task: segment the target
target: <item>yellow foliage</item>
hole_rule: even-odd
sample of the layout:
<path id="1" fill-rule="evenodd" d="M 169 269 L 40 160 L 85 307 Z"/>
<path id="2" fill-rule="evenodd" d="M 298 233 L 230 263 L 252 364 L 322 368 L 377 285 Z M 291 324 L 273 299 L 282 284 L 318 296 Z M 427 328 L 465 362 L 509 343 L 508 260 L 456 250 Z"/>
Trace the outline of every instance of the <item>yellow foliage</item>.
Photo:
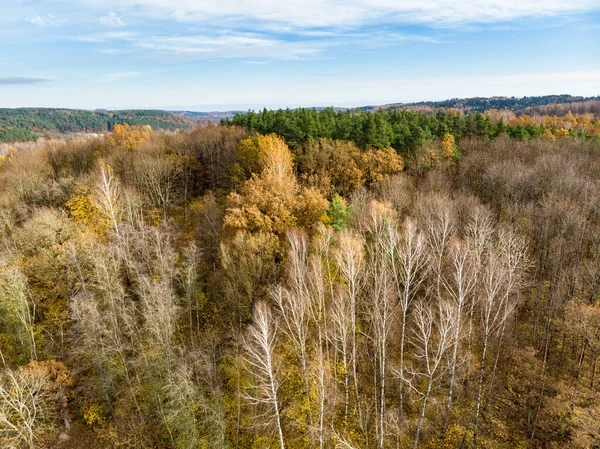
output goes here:
<path id="1" fill-rule="evenodd" d="M 442 156 L 447 159 L 451 160 L 455 159 L 457 155 L 456 152 L 456 147 L 454 135 L 446 133 L 444 136 L 441 143 L 442 147 Z"/>
<path id="2" fill-rule="evenodd" d="M 275 134 L 271 134 L 261 138 L 260 153 L 263 169 L 262 173 L 263 177 L 282 180 L 293 176 L 293 157 L 289 149 L 283 140 Z"/>
<path id="3" fill-rule="evenodd" d="M 361 156 L 361 167 L 364 173 L 365 183 L 369 186 L 381 181 L 392 174 L 403 170 L 404 166 L 404 161 L 401 156 L 396 153 L 391 147 L 389 147 L 382 150 L 371 150 L 364 152 Z"/>
<path id="4" fill-rule="evenodd" d="M 70 199 L 65 204 L 76 222 L 87 225 L 95 210 L 92 199 L 92 193 L 90 188 L 86 186 L 76 186 Z"/>
<path id="5" fill-rule="evenodd" d="M 4 163 L 15 155 L 17 150 L 13 147 L 12 146 L 8 146 L 6 150 L 6 154 L 4 155 L 0 155 L 0 169 L 1 169 Z"/>
<path id="6" fill-rule="evenodd" d="M 262 137 L 258 133 L 241 141 L 235 149 L 236 163 L 233 169 L 233 177 L 234 183 L 239 184 L 246 180 L 248 178 L 254 173 L 259 173 L 262 169 L 261 159 L 260 155 L 261 151 Z"/>
<path id="7" fill-rule="evenodd" d="M 139 126 L 132 126 L 128 124 L 115 124 L 112 132 L 108 139 L 111 144 L 122 147 L 130 151 L 134 151 L 144 142 L 149 140 L 152 129 L 149 125 Z"/>
<path id="8" fill-rule="evenodd" d="M 87 425 L 92 427 L 95 425 L 102 425 L 105 421 L 102 411 L 102 407 L 97 404 L 93 403 L 84 407 L 83 412 L 83 417 Z"/>
<path id="9" fill-rule="evenodd" d="M 550 129 L 546 128 L 546 129 L 543 135 L 542 134 L 542 138 L 551 142 L 555 142 L 556 141 L 556 137 L 552 132 Z"/>
<path id="10" fill-rule="evenodd" d="M 70 199 L 65 204 L 69 211 L 75 222 L 79 223 L 85 226 L 91 231 L 99 235 L 103 234 L 108 229 L 109 225 L 108 221 L 101 216 L 95 206 L 92 198 L 94 193 L 92 191 L 88 186 L 80 185 L 75 187 Z"/>
<path id="11" fill-rule="evenodd" d="M 300 227 L 307 228 L 311 227 L 315 223 L 321 220 L 322 216 L 327 216 L 326 212 L 329 206 L 329 202 L 327 200 L 317 189 L 311 188 L 304 188 L 301 192 L 297 199 L 295 207 L 295 214 L 297 218 L 297 222 Z"/>
<path id="12" fill-rule="evenodd" d="M 252 144 L 259 148 L 259 153 L 263 166 L 260 174 L 252 173 L 252 178 L 246 181 L 238 193 L 234 192 L 229 195 L 228 200 L 229 204 L 224 219 L 224 228 L 229 231 L 266 232 L 280 235 L 300 224 L 305 228 L 318 221 L 328 207 L 328 201 L 315 189 L 305 189 L 300 192 L 300 188 L 293 173 L 293 159 L 289 149 L 282 139 L 274 135 L 253 137 Z"/>

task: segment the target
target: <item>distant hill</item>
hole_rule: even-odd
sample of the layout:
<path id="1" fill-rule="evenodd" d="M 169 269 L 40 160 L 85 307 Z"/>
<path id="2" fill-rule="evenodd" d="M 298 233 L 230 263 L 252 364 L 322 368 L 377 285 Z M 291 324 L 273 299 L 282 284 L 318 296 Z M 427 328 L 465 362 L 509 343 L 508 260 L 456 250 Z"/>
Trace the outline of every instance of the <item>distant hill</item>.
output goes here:
<path id="1" fill-rule="evenodd" d="M 42 134 L 60 134 L 74 132 L 102 132 L 111 131 L 114 124 L 149 125 L 155 129 L 168 130 L 189 129 L 194 127 L 199 121 L 195 118 L 167 111 L 155 110 L 120 110 L 116 111 L 98 110 L 93 111 L 85 110 L 44 108 L 19 108 L 15 109 L 0 109 L 0 142 L 10 142 L 34 140 Z"/>
<path id="2" fill-rule="evenodd" d="M 429 101 L 409 103 L 396 103 L 372 106 L 365 106 L 358 108 L 363 111 L 376 110 L 391 110 L 398 109 L 403 110 L 407 109 L 416 110 L 455 109 L 465 113 L 474 112 L 484 112 L 492 109 L 503 110 L 510 110 L 516 114 L 531 113 L 561 115 L 569 110 L 574 113 L 600 113 L 600 96 L 592 97 L 570 96 L 572 95 L 559 95 L 538 96 L 526 97 L 491 97 L 487 98 L 481 97 L 465 98 L 461 99 L 457 98 L 440 101 Z"/>
<path id="3" fill-rule="evenodd" d="M 231 118 L 235 115 L 245 112 L 246 111 L 212 111 L 208 112 L 194 111 L 171 111 L 175 114 L 195 119 L 214 121 L 217 122 L 223 119 Z"/>
<path id="4" fill-rule="evenodd" d="M 35 140 L 41 135 L 87 132 L 110 132 L 116 123 L 135 125 L 149 125 L 158 130 L 170 130 L 189 129 L 201 123 L 211 122 L 217 123 L 223 119 L 227 120 L 245 112 L 239 111 L 210 111 L 212 112 L 149 110 L 88 110 L 45 108 L 19 108 L 15 109 L 0 109 L 0 142 L 23 142 Z M 591 113 L 600 115 L 600 96 L 588 97 L 565 95 L 550 95 L 533 97 L 480 97 L 409 103 L 393 103 L 381 105 L 372 105 L 353 108 L 332 108 L 336 111 L 357 110 L 366 112 L 384 110 L 416 110 L 428 113 L 434 112 L 439 109 L 454 109 L 466 114 L 494 110 L 509 111 L 517 115 L 525 114 L 536 115 L 552 115 L 563 116 L 570 111 L 576 114 Z M 317 106 L 316 110 L 325 109 Z"/>

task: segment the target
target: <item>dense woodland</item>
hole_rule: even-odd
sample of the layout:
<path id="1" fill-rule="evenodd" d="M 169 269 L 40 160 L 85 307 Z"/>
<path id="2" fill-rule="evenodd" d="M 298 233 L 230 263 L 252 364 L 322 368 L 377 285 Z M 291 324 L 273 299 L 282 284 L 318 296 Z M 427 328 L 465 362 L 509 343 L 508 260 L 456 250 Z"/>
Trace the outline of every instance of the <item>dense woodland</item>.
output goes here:
<path id="1" fill-rule="evenodd" d="M 150 126 L 156 129 L 175 130 L 192 128 L 196 124 L 194 120 L 165 111 L 151 110 L 129 110 L 111 111 L 99 110 L 95 111 L 66 109 L 44 108 L 19 108 L 17 109 L 0 109 L 0 142 L 14 142 L 34 140 L 44 134 L 78 132 L 101 132 L 112 131 L 115 124 L 144 125 Z"/>
<path id="2" fill-rule="evenodd" d="M 442 109 L 455 109 L 464 112 L 485 112 L 492 109 L 500 110 L 506 109 L 518 114 L 552 110 L 551 115 L 565 115 L 569 110 L 573 113 L 595 112 L 600 114 L 600 97 L 586 97 L 566 95 L 548 95 L 546 96 L 514 97 L 479 97 L 460 99 L 458 98 L 440 101 L 428 101 L 404 104 L 395 104 L 371 107 L 375 108 L 404 109 L 421 109 L 425 108 Z"/>
<path id="3" fill-rule="evenodd" d="M 326 138 L 353 142 L 362 149 L 375 148 L 381 149 L 391 147 L 403 155 L 416 152 L 430 141 L 451 135 L 456 139 L 475 137 L 494 139 L 501 135 L 519 139 L 537 138 L 541 137 L 552 140 L 566 135 L 588 137 L 600 135 L 600 115 L 592 114 L 573 114 L 569 112 L 564 116 L 538 116 L 522 115 L 518 117 L 513 113 L 503 113 L 497 110 L 484 113 L 463 114 L 456 111 L 439 109 L 435 113 L 407 110 L 383 110 L 375 112 L 337 111 L 331 108 L 321 110 L 311 109 L 264 110 L 258 113 L 251 111 L 244 114 L 238 114 L 231 119 L 223 120 L 222 124 L 234 124 L 261 133 L 275 133 L 283 137 L 293 150 L 299 148 L 312 139 Z"/>
<path id="4" fill-rule="evenodd" d="M 0 440 L 3 448 L 343 448 L 591 448 L 600 446 L 600 140 L 591 132 L 572 126 L 576 117 L 556 125 L 532 123 L 498 123 L 481 115 L 425 114 L 403 111 L 357 114 L 300 110 L 238 115 L 231 122 L 168 135 L 154 133 L 149 127 L 118 126 L 105 139 L 51 143 L 32 151 L 10 151 L 0 162 Z"/>
<path id="5" fill-rule="evenodd" d="M 369 127 L 370 115 L 360 114 L 365 111 L 413 111 L 413 114 L 391 113 L 375 118 L 378 133 L 383 133 L 382 141 L 356 142 L 365 145 L 387 146 L 391 144 L 402 145 L 406 139 L 406 126 L 414 136 L 409 144 L 413 149 L 423 141 L 450 132 L 457 137 L 465 135 L 487 135 L 494 136 L 504 132 L 520 138 L 538 135 L 548 129 L 566 129 L 573 133 L 598 134 L 600 113 L 600 97 L 576 97 L 568 95 L 553 95 L 549 96 L 515 98 L 501 97 L 454 99 L 436 102 L 425 102 L 353 108 L 326 108 L 323 114 L 318 114 L 323 108 L 278 112 L 276 117 L 272 118 L 273 111 L 264 111 L 259 119 L 250 119 L 253 114 L 244 114 L 245 125 L 254 129 L 258 127 L 274 132 L 273 126 L 290 138 L 297 139 L 299 133 L 307 136 L 357 140 L 357 135 L 368 135 L 369 129 L 355 129 L 356 126 Z M 240 117 L 233 119 L 240 111 L 205 112 L 146 110 L 86 110 L 47 108 L 0 109 L 0 143 L 34 141 L 42 136 L 56 138 L 65 133 L 98 133 L 111 132 L 115 124 L 150 126 L 154 129 L 171 131 L 191 129 L 199 124 L 223 121 L 241 124 Z M 313 114 L 325 121 L 320 125 L 319 132 L 315 134 Z M 281 125 L 281 115 L 285 115 L 288 122 L 293 122 L 294 129 Z M 388 122 L 392 130 L 380 127 L 380 121 Z M 340 122 L 330 129 L 332 121 Z"/>

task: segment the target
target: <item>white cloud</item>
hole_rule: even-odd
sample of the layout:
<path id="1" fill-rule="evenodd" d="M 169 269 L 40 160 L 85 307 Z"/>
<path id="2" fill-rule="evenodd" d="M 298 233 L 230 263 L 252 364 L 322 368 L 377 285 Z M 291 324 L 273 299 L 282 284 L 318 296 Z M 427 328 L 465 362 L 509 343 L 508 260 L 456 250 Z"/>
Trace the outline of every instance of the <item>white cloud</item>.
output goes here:
<path id="1" fill-rule="evenodd" d="M 135 40 L 132 43 L 135 47 L 156 52 L 196 58 L 259 58 L 292 59 L 314 56 L 321 51 L 321 44 L 312 42 L 288 42 L 266 36 L 243 33 L 230 33 L 226 34 L 182 36 L 148 36 L 143 39 Z"/>
<path id="2" fill-rule="evenodd" d="M 99 43 L 103 43 L 120 40 L 123 41 L 128 41 L 134 39 L 137 35 L 136 33 L 127 31 L 113 31 L 109 32 L 86 35 L 76 36 L 71 39 L 82 42 Z"/>
<path id="3" fill-rule="evenodd" d="M 98 19 L 97 22 L 103 25 L 111 27 L 120 27 L 125 26 L 125 24 L 123 20 L 115 13 L 114 12 L 110 12 L 105 16 Z"/>
<path id="4" fill-rule="evenodd" d="M 140 76 L 141 73 L 137 71 L 129 71 L 125 72 L 118 72 L 106 74 L 104 78 L 107 80 L 116 80 L 124 78 L 128 78 Z"/>
<path id="5" fill-rule="evenodd" d="M 270 60 L 245 60 L 247 61 L 242 61 L 243 63 L 253 65 L 263 65 L 268 64 L 272 61 Z"/>
<path id="6" fill-rule="evenodd" d="M 58 19 L 52 14 L 47 14 L 45 15 L 37 15 L 32 18 L 27 20 L 30 24 L 41 26 L 59 26 L 67 22 L 66 20 Z"/>
<path id="7" fill-rule="evenodd" d="M 197 59 L 208 59 L 247 58 L 252 61 L 279 60 L 323 59 L 323 54 L 326 49 L 338 47 L 347 47 L 355 51 L 395 45 L 401 42 L 412 41 L 431 43 L 439 43 L 439 41 L 425 36 L 386 32 L 356 33 L 339 33 L 333 36 L 322 36 L 318 38 L 308 39 L 301 35 L 291 40 L 281 39 L 265 33 L 234 32 L 230 30 L 211 33 L 200 33 L 185 35 L 154 34 L 144 35 L 127 31 L 115 31 L 76 36 L 74 40 L 92 43 L 113 43 L 122 45 L 118 48 L 113 47 L 99 51 L 106 54 L 117 54 L 141 52 L 141 51 L 174 57 Z"/>
<path id="8" fill-rule="evenodd" d="M 297 28 L 330 27 L 338 28 L 379 22 L 398 23 L 420 23 L 441 26 L 456 26 L 468 23 L 489 23 L 509 21 L 524 18 L 558 16 L 600 9 L 599 0 L 343 0 L 289 0 L 285 2 L 278 0 L 257 0 L 250 2 L 235 0 L 83 0 L 88 4 L 98 6 L 137 7 L 139 11 L 158 17 L 169 17 L 182 21 L 202 21 L 223 19 L 232 20 L 238 19 L 259 21 L 259 25 L 282 24 Z"/>

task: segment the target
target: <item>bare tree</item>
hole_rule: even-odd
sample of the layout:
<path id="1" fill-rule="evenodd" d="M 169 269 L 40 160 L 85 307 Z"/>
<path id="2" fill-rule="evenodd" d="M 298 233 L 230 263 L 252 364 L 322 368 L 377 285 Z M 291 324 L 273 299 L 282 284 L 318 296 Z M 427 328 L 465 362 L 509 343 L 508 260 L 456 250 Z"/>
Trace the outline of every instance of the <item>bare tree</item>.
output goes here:
<path id="1" fill-rule="evenodd" d="M 163 220 L 167 220 L 168 212 L 172 206 L 175 198 L 177 184 L 182 176 L 184 169 L 183 158 L 174 155 L 168 156 L 155 149 L 154 153 L 150 152 L 142 153 L 138 159 L 134 168 L 134 174 L 143 192 L 148 196 L 152 205 L 158 209 L 162 209 Z"/>
<path id="2" fill-rule="evenodd" d="M 443 264 L 446 249 L 451 238 L 456 232 L 455 214 L 452 208 L 452 203 L 450 198 L 439 194 L 433 194 L 429 197 L 423 198 L 419 204 L 420 226 L 423 230 L 428 247 L 433 267 L 432 271 L 435 275 L 435 287 L 439 297 Z"/>
<path id="3" fill-rule="evenodd" d="M 190 243 L 183 253 L 184 256 L 183 261 L 178 271 L 178 280 L 183 289 L 183 300 L 184 306 L 187 311 L 188 325 L 190 337 L 200 332 L 199 326 L 200 326 L 198 298 L 199 287 L 198 283 L 199 269 L 201 251 L 195 243 Z M 196 312 L 195 321 L 197 326 L 194 330 L 194 311 Z"/>
<path id="4" fill-rule="evenodd" d="M 363 272 L 365 263 L 363 242 L 358 236 L 348 231 L 340 233 L 338 241 L 338 246 L 335 256 L 340 271 L 348 292 L 351 332 L 350 336 L 351 340 L 351 354 L 352 372 L 356 405 L 359 421 L 363 426 L 358 385 L 357 364 L 357 314 L 359 295 L 364 285 L 363 278 Z"/>
<path id="5" fill-rule="evenodd" d="M 413 390 L 421 396 L 421 406 L 413 446 L 417 449 L 425 416 L 427 403 L 436 383 L 443 377 L 448 368 L 442 364 L 446 351 L 452 346 L 452 331 L 455 327 L 455 316 L 452 305 L 445 301 L 438 301 L 437 306 L 427 305 L 421 302 L 416 303 L 413 312 L 415 326 L 412 342 L 416 350 L 415 357 L 418 363 L 418 367 L 407 368 L 404 373 L 399 373 Z"/>
<path id="6" fill-rule="evenodd" d="M 479 278 L 479 274 L 482 269 L 485 253 L 493 238 L 495 229 L 490 212 L 485 207 L 475 207 L 470 212 L 467 224 L 464 231 L 465 241 L 472 253 L 473 259 L 475 264 L 474 268 L 477 273 L 477 282 L 480 282 Z M 468 307 L 469 320 L 468 339 L 469 349 L 471 349 L 472 342 L 474 318 L 477 301 L 471 301 Z"/>
<path id="7" fill-rule="evenodd" d="M 111 167 L 102 161 L 100 161 L 98 166 L 96 187 L 95 185 L 93 200 L 95 206 L 98 210 L 107 220 L 113 228 L 118 239 L 120 238 L 119 225 L 123 211 L 120 203 L 121 191 L 120 184 Z"/>
<path id="8" fill-rule="evenodd" d="M 307 417 L 310 425 L 309 429 L 312 431 L 312 416 L 310 404 L 310 383 L 308 369 L 308 335 L 310 320 L 310 304 L 307 303 L 307 297 L 292 292 L 281 286 L 276 286 L 271 293 L 273 301 L 278 307 L 283 323 L 282 330 L 292 343 L 297 352 L 300 361 L 305 397 L 308 407 Z M 291 258 L 295 257 L 291 254 Z"/>
<path id="9" fill-rule="evenodd" d="M 480 273 L 481 281 L 478 304 L 481 322 L 482 350 L 480 361 L 478 385 L 475 410 L 473 421 L 474 430 L 473 437 L 475 446 L 477 445 L 478 429 L 478 420 L 480 412 L 487 354 L 490 338 L 499 331 L 503 329 L 504 324 L 516 307 L 518 298 L 516 294 L 521 284 L 527 263 L 525 242 L 511 231 L 501 230 L 498 236 L 498 243 L 487 248 L 483 257 L 483 265 Z"/>
<path id="10" fill-rule="evenodd" d="M 281 383 L 279 368 L 275 355 L 275 348 L 279 326 L 265 303 L 261 301 L 256 304 L 253 316 L 253 323 L 249 328 L 244 344 L 246 355 L 245 359 L 249 370 L 256 380 L 253 391 L 247 396 L 253 404 L 266 406 L 267 410 L 265 414 L 268 424 L 274 423 L 278 436 L 280 449 L 285 449 L 283 431 L 281 421 L 281 406 L 278 393 Z"/>
<path id="11" fill-rule="evenodd" d="M 327 302 L 328 296 L 326 292 L 325 279 L 324 262 L 321 256 L 318 252 L 309 258 L 309 269 L 310 307 L 312 322 L 316 323 L 317 337 L 315 355 L 314 372 L 313 376 L 316 380 L 318 388 L 319 409 L 318 430 L 319 449 L 323 449 L 325 442 L 325 435 L 326 405 L 329 401 L 327 395 L 327 388 L 329 383 L 330 377 L 327 367 L 327 359 L 329 356 L 328 342 L 329 343 L 327 324 L 328 324 L 328 315 Z"/>
<path id="12" fill-rule="evenodd" d="M 472 294 L 476 284 L 477 274 L 470 250 L 466 245 L 457 240 L 451 248 L 451 271 L 449 275 L 442 278 L 442 282 L 452 302 L 454 317 L 454 326 L 452 338 L 452 353 L 450 363 L 449 385 L 443 424 L 442 431 L 442 437 L 445 433 L 447 428 L 449 415 L 452 405 L 455 377 L 458 361 L 458 354 L 459 342 L 463 335 L 462 328 L 465 309 L 472 300 Z"/>
<path id="13" fill-rule="evenodd" d="M 26 446 L 31 449 L 35 449 L 40 436 L 52 425 L 55 401 L 51 391 L 50 382 L 44 370 L 29 369 L 29 367 L 22 367 L 16 370 L 7 369 L 1 374 L 0 389 L 0 442 L 4 447 L 13 448 Z"/>
<path id="14" fill-rule="evenodd" d="M 385 436 L 386 398 L 386 382 L 388 355 L 387 351 L 389 335 L 393 318 L 397 307 L 396 299 L 392 293 L 392 283 L 388 267 L 388 260 L 386 256 L 384 243 L 376 240 L 383 240 L 383 235 L 377 235 L 375 243 L 369 246 L 369 268 L 371 281 L 370 290 L 370 299 L 368 319 L 371 329 L 370 337 L 375 348 L 375 359 L 379 372 L 379 403 L 377 407 L 378 417 L 377 433 L 378 437 L 378 448 L 383 449 Z M 373 376 L 376 384 L 377 376 Z M 376 392 L 378 385 L 374 385 Z"/>
<path id="15" fill-rule="evenodd" d="M 400 358 L 399 369 L 402 373 L 404 369 L 405 343 L 408 315 L 409 311 L 418 291 L 426 279 L 428 271 L 428 255 L 424 237 L 412 220 L 407 219 L 404 225 L 403 234 L 399 234 L 396 228 L 392 226 L 387 226 L 387 249 L 390 260 L 391 271 L 398 298 L 401 317 L 400 340 Z M 399 406 L 400 414 L 402 414 L 403 404 L 403 381 L 400 377 Z"/>
<path id="16" fill-rule="evenodd" d="M 165 393 L 164 416 L 168 428 L 176 431 L 175 441 L 178 447 L 182 447 L 188 449 L 198 448 L 200 436 L 199 427 L 196 417 L 196 411 L 200 402 L 199 392 L 191 369 L 187 364 L 180 360 L 166 376 L 164 388 Z"/>
<path id="17" fill-rule="evenodd" d="M 27 283 L 27 279 L 20 269 L 8 266 L 4 267 L 0 266 L 0 308 L 5 314 L 4 319 L 9 320 L 14 319 L 18 328 L 14 330 L 18 336 L 24 349 L 27 348 L 30 360 L 37 360 L 37 352 L 33 326 L 34 320 L 35 306 L 31 307 L 29 299 L 29 292 Z"/>
<path id="18" fill-rule="evenodd" d="M 80 291 L 71 300 L 70 305 L 78 351 L 82 361 L 91 359 L 99 373 L 110 372 L 110 382 L 123 375 L 141 417 L 141 411 L 134 392 L 134 381 L 138 382 L 131 370 L 133 352 L 135 348 L 135 339 L 139 332 L 137 320 L 137 308 L 127 295 L 121 276 L 123 264 L 116 250 L 108 248 L 103 251 L 98 249 L 91 257 L 92 273 L 88 286 Z"/>
<path id="19" fill-rule="evenodd" d="M 342 370 L 344 390 L 344 405 L 343 434 L 345 434 L 347 429 L 349 409 L 349 394 L 350 388 L 349 383 L 350 375 L 351 353 L 352 320 L 351 315 L 351 304 L 346 292 L 339 292 L 335 297 L 331 305 L 329 314 L 331 325 L 331 331 L 329 335 L 331 343 L 342 364 Z"/>

